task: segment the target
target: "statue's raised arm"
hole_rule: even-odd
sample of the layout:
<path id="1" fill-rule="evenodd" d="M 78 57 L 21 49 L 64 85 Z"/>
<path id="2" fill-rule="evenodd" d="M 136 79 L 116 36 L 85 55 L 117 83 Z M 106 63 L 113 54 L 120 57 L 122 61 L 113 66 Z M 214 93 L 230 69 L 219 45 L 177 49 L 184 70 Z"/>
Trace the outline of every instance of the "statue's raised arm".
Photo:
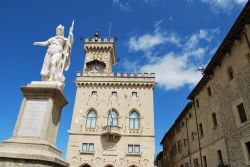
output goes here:
<path id="1" fill-rule="evenodd" d="M 65 78 L 63 74 L 63 70 L 67 70 L 69 67 L 70 58 L 71 50 L 73 43 L 73 29 L 74 21 L 73 21 L 69 34 L 68 39 L 64 37 L 64 27 L 60 24 L 56 29 L 56 36 L 53 37 L 44 42 L 34 42 L 33 45 L 44 46 L 48 46 L 47 52 L 46 52 L 41 72 L 43 82 L 44 81 L 58 81 L 63 84 L 64 84 Z"/>
<path id="2" fill-rule="evenodd" d="M 34 42 L 33 45 L 41 46 L 45 46 L 49 45 L 49 41 L 44 41 L 46 42 Z"/>

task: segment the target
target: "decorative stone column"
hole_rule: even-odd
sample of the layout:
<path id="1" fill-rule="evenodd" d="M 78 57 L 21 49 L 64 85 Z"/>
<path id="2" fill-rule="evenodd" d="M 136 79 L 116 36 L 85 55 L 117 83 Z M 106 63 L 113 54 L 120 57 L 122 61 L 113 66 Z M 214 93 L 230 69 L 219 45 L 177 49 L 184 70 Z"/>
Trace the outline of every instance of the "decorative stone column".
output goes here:
<path id="1" fill-rule="evenodd" d="M 62 108 L 68 103 L 66 99 L 63 95 L 60 88 L 60 84 L 56 82 L 46 82 L 42 81 L 40 82 L 33 82 L 27 86 L 21 87 L 24 97 L 19 113 L 14 131 L 13 136 L 9 139 L 0 143 L 0 166 L 3 167 L 48 167 L 46 166 L 55 167 L 66 167 L 70 165 L 62 159 L 60 150 L 55 146 L 61 114 Z"/>

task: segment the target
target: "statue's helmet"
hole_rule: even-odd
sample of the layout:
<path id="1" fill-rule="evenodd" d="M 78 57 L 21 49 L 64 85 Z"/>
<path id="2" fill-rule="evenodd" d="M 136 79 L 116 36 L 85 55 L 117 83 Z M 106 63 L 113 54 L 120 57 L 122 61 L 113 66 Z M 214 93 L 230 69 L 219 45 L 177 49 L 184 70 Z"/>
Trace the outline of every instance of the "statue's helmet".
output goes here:
<path id="1" fill-rule="evenodd" d="M 60 24 L 56 29 L 56 35 L 59 36 L 64 36 L 64 26 L 63 26 Z"/>

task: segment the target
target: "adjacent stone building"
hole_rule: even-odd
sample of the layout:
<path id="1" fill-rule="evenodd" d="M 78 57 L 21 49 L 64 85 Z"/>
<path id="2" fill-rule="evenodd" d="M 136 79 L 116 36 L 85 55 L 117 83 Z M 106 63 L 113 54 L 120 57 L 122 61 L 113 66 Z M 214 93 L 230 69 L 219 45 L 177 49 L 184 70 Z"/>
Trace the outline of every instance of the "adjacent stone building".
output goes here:
<path id="1" fill-rule="evenodd" d="M 163 167 L 211 167 L 220 166 L 241 167 L 250 166 L 250 40 L 250 2 L 248 2 L 211 60 L 204 70 L 202 78 L 187 98 L 191 101 L 186 106 L 170 129 L 165 135 L 161 142 L 163 147 L 163 151 L 157 160 L 157 165 Z"/>
<path id="2" fill-rule="evenodd" d="M 85 39 L 84 47 L 85 53 L 85 62 L 83 72 L 77 73 L 76 84 L 77 88 L 73 115 L 71 127 L 69 134 L 69 139 L 67 153 L 67 159 L 71 167 L 150 167 L 154 166 L 154 154 L 155 150 L 154 145 L 154 118 L 153 95 L 153 90 L 155 82 L 155 78 L 154 74 L 142 73 L 137 74 L 119 73 L 114 74 L 112 68 L 116 62 L 115 39 L 106 38 L 102 39 L 96 34 L 95 38 Z"/>

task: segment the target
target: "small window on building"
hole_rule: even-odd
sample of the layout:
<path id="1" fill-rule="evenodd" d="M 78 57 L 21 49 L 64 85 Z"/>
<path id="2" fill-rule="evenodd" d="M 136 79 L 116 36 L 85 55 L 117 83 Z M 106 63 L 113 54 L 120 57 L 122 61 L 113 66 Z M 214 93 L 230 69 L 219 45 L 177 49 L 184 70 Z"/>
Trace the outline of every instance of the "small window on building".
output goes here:
<path id="1" fill-rule="evenodd" d="M 82 146 L 82 151 L 85 152 L 94 152 L 94 144 L 92 143 L 83 143 Z"/>
<path id="2" fill-rule="evenodd" d="M 234 77 L 234 73 L 232 67 L 229 67 L 227 70 L 229 80 L 232 80 Z"/>
<path id="3" fill-rule="evenodd" d="M 128 145 L 128 153 L 133 153 L 133 145 Z"/>
<path id="4" fill-rule="evenodd" d="M 118 92 L 114 91 L 112 93 L 112 98 L 117 98 L 117 93 Z"/>
<path id="5" fill-rule="evenodd" d="M 203 156 L 203 159 L 204 167 L 207 167 L 207 160 L 206 156 Z"/>
<path id="6" fill-rule="evenodd" d="M 128 147 L 128 153 L 140 153 L 140 145 L 135 145 L 129 144 Z"/>
<path id="7" fill-rule="evenodd" d="M 98 96 L 97 95 L 97 91 L 92 91 L 92 92 L 91 96 L 94 97 Z"/>
<path id="8" fill-rule="evenodd" d="M 199 124 L 199 130 L 201 138 L 202 137 L 204 136 L 203 127 L 202 123 Z"/>
<path id="9" fill-rule="evenodd" d="M 210 86 L 207 88 L 208 96 L 212 96 L 212 94 Z"/>
<path id="10" fill-rule="evenodd" d="M 134 148 L 134 152 L 136 153 L 140 153 L 140 145 L 135 145 Z"/>
<path id="11" fill-rule="evenodd" d="M 245 109 L 243 103 L 242 103 L 238 105 L 237 104 L 237 109 L 239 114 L 240 122 L 243 123 L 247 121 L 247 119 Z"/>
<path id="12" fill-rule="evenodd" d="M 185 164 L 185 167 L 189 167 L 189 163 L 187 161 Z"/>
<path id="13" fill-rule="evenodd" d="M 223 162 L 222 151 L 220 150 L 217 151 L 218 160 L 218 164 L 223 164 Z"/>
<path id="14" fill-rule="evenodd" d="M 250 158 L 250 141 L 246 143 L 245 143 L 247 151 L 248 157 L 249 160 Z"/>
<path id="15" fill-rule="evenodd" d="M 216 113 L 212 113 L 212 117 L 213 127 L 214 128 L 218 126 L 217 120 Z"/>
<path id="16" fill-rule="evenodd" d="M 199 106 L 199 101 L 200 100 L 196 99 L 196 108 L 199 108 L 200 104 Z"/>
<path id="17" fill-rule="evenodd" d="M 137 98 L 137 92 L 132 92 L 132 96 L 133 98 Z"/>
<path id="18" fill-rule="evenodd" d="M 87 143 L 83 143 L 82 146 L 82 151 L 85 152 L 87 151 L 87 146 L 88 144 Z"/>
<path id="19" fill-rule="evenodd" d="M 95 144 L 91 143 L 89 145 L 89 151 L 92 152 L 94 151 L 94 145 Z"/>

